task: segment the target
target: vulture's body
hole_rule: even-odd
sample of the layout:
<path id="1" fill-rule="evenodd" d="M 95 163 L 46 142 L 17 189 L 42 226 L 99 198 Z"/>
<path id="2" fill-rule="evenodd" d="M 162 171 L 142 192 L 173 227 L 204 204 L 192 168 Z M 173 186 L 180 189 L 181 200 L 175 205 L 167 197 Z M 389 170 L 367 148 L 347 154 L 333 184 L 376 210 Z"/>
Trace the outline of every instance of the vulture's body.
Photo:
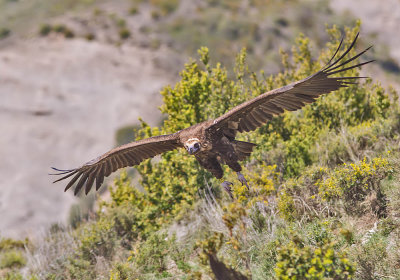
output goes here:
<path id="1" fill-rule="evenodd" d="M 239 181 L 247 186 L 247 182 L 241 173 L 241 167 L 239 161 L 243 160 L 250 155 L 255 144 L 235 140 L 237 133 L 252 131 L 264 124 L 274 116 L 282 113 L 286 110 L 291 111 L 299 109 L 308 103 L 314 102 L 319 96 L 354 83 L 354 80 L 362 77 L 331 77 L 332 75 L 373 62 L 369 61 L 350 66 L 348 64 L 366 52 L 369 48 L 355 56 L 343 61 L 343 59 L 355 45 L 358 34 L 351 45 L 339 58 L 335 58 L 342 44 L 342 40 L 337 50 L 325 68 L 306 78 L 283 87 L 267 92 L 237 106 L 218 118 L 200 123 L 172 134 L 153 137 L 130 143 L 116 148 L 76 169 L 64 170 L 54 169 L 60 172 L 55 175 L 65 175 L 54 182 L 73 177 L 64 189 L 67 190 L 76 183 L 75 194 L 77 194 L 81 188 L 85 186 L 85 193 L 89 192 L 92 186 L 96 181 L 96 191 L 101 185 L 105 177 L 120 168 L 137 165 L 144 160 L 165 152 L 179 148 L 185 148 L 189 154 L 194 155 L 201 166 L 209 171 L 218 179 L 223 178 L 223 170 L 220 164 L 226 164 L 238 174 Z M 230 195 L 230 182 L 226 181 L 221 184 Z"/>
<path id="2" fill-rule="evenodd" d="M 195 157 L 201 166 L 211 172 L 216 178 L 221 179 L 223 176 L 223 172 L 221 164 L 226 164 L 233 170 L 237 172 L 241 172 L 241 167 L 238 162 L 250 155 L 255 144 L 235 140 L 234 133 L 233 131 L 225 131 L 221 129 L 209 129 L 213 126 L 214 120 L 209 120 L 183 130 L 179 132 L 180 143 L 185 143 L 190 153 L 190 148 L 198 143 L 199 149 L 193 153 Z"/>

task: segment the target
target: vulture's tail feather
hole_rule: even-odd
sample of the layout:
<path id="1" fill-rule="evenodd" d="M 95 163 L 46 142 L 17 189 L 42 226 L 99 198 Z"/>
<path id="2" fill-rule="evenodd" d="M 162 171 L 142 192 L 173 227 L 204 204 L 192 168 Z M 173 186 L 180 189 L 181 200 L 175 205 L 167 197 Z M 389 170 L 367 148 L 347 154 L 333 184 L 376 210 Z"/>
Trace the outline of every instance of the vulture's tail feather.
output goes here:
<path id="1" fill-rule="evenodd" d="M 243 160 L 249 156 L 250 156 L 253 150 L 253 148 L 257 145 L 252 143 L 241 141 L 239 141 L 235 140 L 234 143 L 235 150 L 239 160 Z"/>

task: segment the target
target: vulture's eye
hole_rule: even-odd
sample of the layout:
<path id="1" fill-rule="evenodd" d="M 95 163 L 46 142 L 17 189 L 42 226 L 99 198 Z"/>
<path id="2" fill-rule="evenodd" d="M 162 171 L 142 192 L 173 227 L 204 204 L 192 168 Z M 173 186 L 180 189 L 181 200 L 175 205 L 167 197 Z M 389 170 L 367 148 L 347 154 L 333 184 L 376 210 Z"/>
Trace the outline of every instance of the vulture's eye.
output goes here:
<path id="1" fill-rule="evenodd" d="M 194 146 L 194 148 L 198 149 L 199 148 L 199 144 L 197 143 L 195 143 Z"/>

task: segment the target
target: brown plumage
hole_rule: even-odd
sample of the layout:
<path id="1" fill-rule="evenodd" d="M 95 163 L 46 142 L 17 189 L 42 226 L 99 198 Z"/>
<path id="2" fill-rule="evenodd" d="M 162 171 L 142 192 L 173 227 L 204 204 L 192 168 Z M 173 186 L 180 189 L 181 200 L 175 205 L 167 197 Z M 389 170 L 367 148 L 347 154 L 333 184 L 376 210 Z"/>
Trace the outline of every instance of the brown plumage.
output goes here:
<path id="1" fill-rule="evenodd" d="M 65 192 L 76 183 L 75 196 L 84 186 L 86 195 L 96 180 L 96 191 L 100 187 L 106 177 L 116 170 L 124 167 L 137 165 L 144 160 L 165 152 L 184 147 L 190 154 L 195 156 L 201 166 L 210 171 L 216 178 L 221 179 L 224 175 L 220 164 L 226 164 L 232 169 L 237 172 L 239 181 L 247 186 L 247 182 L 241 173 L 241 166 L 237 163 L 250 155 L 255 144 L 235 140 L 236 132 L 249 132 L 263 125 L 275 115 L 279 115 L 286 110 L 291 111 L 298 110 L 306 104 L 314 102 L 319 96 L 336 90 L 342 87 L 346 87 L 360 77 L 330 77 L 333 75 L 372 62 L 373 60 L 342 68 L 365 53 L 370 47 L 351 58 L 344 61 L 342 60 L 354 46 L 358 37 L 358 33 L 351 45 L 340 57 L 334 60 L 343 42 L 343 38 L 334 55 L 324 68 L 312 75 L 304 79 L 265 93 L 253 99 L 239 105 L 214 120 L 208 120 L 172 134 L 153 137 L 130 143 L 116 148 L 76 169 L 66 170 L 52 168 L 60 173 L 52 175 L 65 175 L 53 182 L 57 182 L 72 177 L 65 189 Z M 225 181 L 221 184 L 230 195 L 230 182 Z"/>
<path id="2" fill-rule="evenodd" d="M 222 261 L 218 260 L 218 259 L 215 254 L 208 254 L 210 266 L 212 271 L 213 272 L 216 279 L 217 280 L 223 280 L 227 279 L 232 280 L 248 280 L 248 277 L 247 277 L 243 275 L 239 272 L 231 268 L 228 268 Z"/>

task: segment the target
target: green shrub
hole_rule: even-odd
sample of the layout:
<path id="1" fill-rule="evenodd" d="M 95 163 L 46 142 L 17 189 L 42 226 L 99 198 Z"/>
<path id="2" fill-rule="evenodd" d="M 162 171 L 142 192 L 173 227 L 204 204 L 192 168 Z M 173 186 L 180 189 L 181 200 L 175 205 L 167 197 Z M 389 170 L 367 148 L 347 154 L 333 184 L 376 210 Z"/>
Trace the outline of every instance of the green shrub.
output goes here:
<path id="1" fill-rule="evenodd" d="M 82 221 L 83 220 L 82 217 L 80 205 L 76 203 L 76 204 L 71 205 L 70 210 L 69 208 L 68 224 L 73 228 L 77 228 L 78 226 Z"/>
<path id="2" fill-rule="evenodd" d="M 65 25 L 63 24 L 57 24 L 53 26 L 52 26 L 48 24 L 42 24 L 39 29 L 39 34 L 42 36 L 46 36 L 52 32 L 53 31 L 57 33 L 63 34 L 65 38 L 71 38 L 75 37 L 75 35 L 73 31 Z"/>
<path id="3" fill-rule="evenodd" d="M 122 18 L 118 18 L 116 21 L 116 25 L 120 28 L 125 28 L 126 26 L 126 20 Z"/>
<path id="4" fill-rule="evenodd" d="M 9 268 L 20 267 L 25 266 L 26 262 L 26 260 L 22 252 L 15 250 L 12 250 L 1 253 L 0 258 L 0 269 Z"/>
<path id="5" fill-rule="evenodd" d="M 150 48 L 153 50 L 155 50 L 159 49 L 161 44 L 160 40 L 156 39 L 152 39 L 154 40 L 151 40 L 150 44 Z"/>
<path id="6" fill-rule="evenodd" d="M 66 262 L 62 264 L 65 271 L 56 271 L 56 273 L 50 273 L 47 277 L 47 279 L 57 279 L 61 273 L 61 277 L 68 279 L 86 279 L 84 280 L 96 279 L 96 270 L 94 265 L 89 261 L 84 259 L 80 259 L 79 255 L 72 257 L 68 258 Z"/>
<path id="7" fill-rule="evenodd" d="M 278 200 L 277 207 L 279 210 L 281 218 L 282 217 L 287 221 L 294 221 L 300 219 L 310 221 L 316 218 L 324 217 L 329 214 L 325 210 L 331 211 L 335 209 L 326 208 L 327 203 L 320 198 L 316 184 L 321 177 L 326 173 L 326 169 L 319 167 L 312 167 L 304 171 L 303 175 L 298 178 L 288 180 L 283 183 L 278 191 Z"/>
<path id="8" fill-rule="evenodd" d="M 64 32 L 65 39 L 66 38 L 74 38 L 75 36 L 74 32 L 70 29 L 66 29 Z"/>
<path id="9" fill-rule="evenodd" d="M 140 127 L 137 125 L 127 125 L 129 126 L 122 127 L 117 130 L 115 137 L 115 141 L 117 145 L 121 145 L 126 144 L 133 141 L 136 137 L 136 132 Z"/>
<path id="10" fill-rule="evenodd" d="M 151 13 L 151 15 L 152 19 L 157 20 L 159 19 L 161 15 L 159 14 L 161 13 L 155 10 L 154 9 Z"/>
<path id="11" fill-rule="evenodd" d="M 126 263 L 116 263 L 110 272 L 110 280 L 122 280 L 137 279 L 137 272 L 136 274 L 132 267 L 132 264 Z"/>
<path id="12" fill-rule="evenodd" d="M 1 275 L 0 273 L 0 276 L 2 276 L 2 279 L 5 280 L 22 280 L 24 279 L 22 275 L 20 273 L 16 272 L 9 272 L 11 271 L 7 272 L 5 275 Z M 34 277 L 28 279 L 32 280 L 36 280 L 36 278 L 32 278 Z"/>
<path id="13" fill-rule="evenodd" d="M 62 24 L 57 24 L 53 26 L 52 30 L 57 33 L 62 33 L 64 34 L 68 29 L 66 25 Z"/>
<path id="14" fill-rule="evenodd" d="M 91 33 L 87 33 L 85 36 L 85 37 L 88 41 L 92 41 L 96 39 L 96 38 L 95 34 Z"/>
<path id="15" fill-rule="evenodd" d="M 47 36 L 52 30 L 52 26 L 49 24 L 42 24 L 39 29 L 39 34 L 42 36 Z"/>
<path id="16" fill-rule="evenodd" d="M 12 249 L 22 249 L 26 246 L 29 245 L 29 241 L 27 238 L 24 240 L 16 240 L 9 238 L 2 238 L 0 241 L 0 252 Z"/>
<path id="17" fill-rule="evenodd" d="M 125 28 L 121 28 L 119 31 L 119 35 L 121 39 L 128 39 L 131 35 L 131 31 L 130 33 L 129 29 Z"/>
<path id="18" fill-rule="evenodd" d="M 166 234 L 162 234 L 154 233 L 138 248 L 134 252 L 134 254 L 131 259 L 144 273 L 151 273 L 160 272 L 166 271 L 166 264 L 169 252 L 172 248 L 171 247 L 171 242 L 168 241 L 168 237 Z"/>
<path id="19" fill-rule="evenodd" d="M 73 229 L 78 228 L 78 227 L 81 223 L 86 221 L 89 219 L 89 215 L 92 213 L 92 209 L 95 201 L 95 196 L 93 193 L 86 196 L 81 196 L 78 202 L 72 205 L 71 206 L 69 212 L 68 221 L 68 225 L 72 226 Z"/>
<path id="20" fill-rule="evenodd" d="M 319 193 L 322 199 L 333 200 L 343 199 L 345 203 L 345 208 L 348 213 L 354 211 L 363 213 L 362 209 L 357 209 L 361 207 L 360 202 L 365 200 L 368 195 L 375 195 L 375 201 L 374 205 L 363 205 L 368 208 L 372 207 L 372 211 L 379 215 L 385 215 L 386 202 L 380 187 L 380 182 L 394 171 L 389 164 L 388 160 L 384 158 L 379 157 L 373 159 L 369 162 L 365 159 L 356 164 L 345 164 L 341 167 L 335 169 L 334 173 L 328 178 L 317 183 L 319 189 Z"/>
<path id="21" fill-rule="evenodd" d="M 168 15 L 175 11 L 178 7 L 180 2 L 180 0 L 151 0 L 150 3 L 154 6 L 160 10 L 162 15 Z"/>
<path id="22" fill-rule="evenodd" d="M 374 232 L 376 233 L 371 234 L 357 247 L 353 246 L 351 250 L 352 258 L 357 264 L 357 268 L 356 279 L 373 279 L 382 278 L 397 279 L 400 275 L 400 270 L 398 261 L 400 244 L 398 239 L 399 235 L 397 231 L 392 237 L 392 240 L 378 231 Z"/>
<path id="23" fill-rule="evenodd" d="M 286 191 L 287 190 L 282 190 L 280 193 L 278 203 L 278 208 L 280 211 L 280 215 L 288 221 L 292 221 L 299 215 L 296 210 L 296 207 L 294 201 L 293 196 Z"/>
<path id="24" fill-rule="evenodd" d="M 305 229 L 306 235 L 307 244 L 311 244 L 313 246 L 317 246 L 324 243 L 327 240 L 331 240 L 333 236 L 332 235 L 330 231 L 329 226 L 330 226 L 328 221 L 323 221 L 319 220 L 319 221 L 308 224 Z"/>
<path id="25" fill-rule="evenodd" d="M 312 152 L 313 161 L 319 162 L 321 165 L 330 166 L 334 166 L 351 161 L 356 162 L 366 157 L 371 157 L 386 151 L 392 144 L 399 132 L 400 119 L 396 108 L 393 108 L 392 114 L 386 118 L 382 118 L 366 121 L 356 126 L 342 127 L 339 132 L 332 131 L 328 130 L 321 133 Z"/>
<path id="26" fill-rule="evenodd" d="M 9 36 L 11 34 L 11 30 L 7 28 L 0 28 L 0 40 L 5 38 Z"/>
<path id="27" fill-rule="evenodd" d="M 96 264 L 96 258 L 99 256 L 103 257 L 108 260 L 111 260 L 114 255 L 116 248 L 118 244 L 116 238 L 116 234 L 113 227 L 111 222 L 105 219 L 102 219 L 94 223 L 86 225 L 82 230 L 79 237 L 80 245 L 79 250 L 79 254 L 82 259 L 88 261 L 92 264 Z"/>
<path id="28" fill-rule="evenodd" d="M 315 218 L 328 217 L 332 215 L 340 215 L 344 214 L 359 215 L 371 213 L 380 217 L 387 215 L 387 199 L 381 187 L 381 181 L 390 176 L 393 172 L 393 168 L 389 163 L 388 158 L 388 153 L 368 161 L 365 159 L 357 163 L 345 164 L 338 167 L 333 170 L 323 167 L 314 166 L 309 168 L 304 171 L 303 175 L 295 179 L 291 179 L 284 182 L 278 191 L 278 201 L 277 206 L 280 212 L 280 215 L 288 221 L 293 221 L 297 219 L 310 220 Z"/>
<path id="29" fill-rule="evenodd" d="M 112 226 L 117 236 L 123 244 L 122 245 L 128 249 L 130 249 L 130 243 L 134 241 L 139 235 L 139 231 L 136 229 L 139 221 L 137 217 L 138 217 L 137 209 L 133 207 L 126 202 L 118 207 L 108 209 L 108 213 L 104 218 L 112 222 Z"/>
<path id="30" fill-rule="evenodd" d="M 143 242 L 135 244 L 127 263 L 119 267 L 115 267 L 115 275 L 134 273 L 141 276 L 140 279 L 147 279 L 151 275 L 158 279 L 158 277 L 164 278 L 174 276 L 174 277 L 183 276 L 191 273 L 191 266 L 187 262 L 188 256 L 194 252 L 188 248 L 180 250 L 174 235 L 168 236 L 166 233 L 156 232 L 152 234 Z"/>
<path id="31" fill-rule="evenodd" d="M 333 244 L 327 241 L 319 246 L 315 247 L 302 244 L 301 240 L 296 240 L 296 239 L 278 249 L 277 263 L 275 268 L 277 279 L 283 279 L 281 280 L 292 279 L 353 279 L 355 272 L 355 266 L 349 261 L 345 252 L 336 252 Z"/>
<path id="32" fill-rule="evenodd" d="M 129 14 L 132 15 L 136 15 L 139 11 L 138 7 L 136 6 L 132 6 L 129 10 Z"/>
<path id="33" fill-rule="evenodd" d="M 73 31 L 65 25 L 63 24 L 56 24 L 51 28 L 52 30 L 53 31 L 57 33 L 63 34 L 65 38 L 71 38 L 75 37 L 75 35 Z M 43 25 L 41 29 L 42 32 L 43 30 L 43 34 L 41 33 L 42 35 L 46 35 L 51 31 L 47 32 L 47 28 L 49 28 L 45 25 Z"/>

